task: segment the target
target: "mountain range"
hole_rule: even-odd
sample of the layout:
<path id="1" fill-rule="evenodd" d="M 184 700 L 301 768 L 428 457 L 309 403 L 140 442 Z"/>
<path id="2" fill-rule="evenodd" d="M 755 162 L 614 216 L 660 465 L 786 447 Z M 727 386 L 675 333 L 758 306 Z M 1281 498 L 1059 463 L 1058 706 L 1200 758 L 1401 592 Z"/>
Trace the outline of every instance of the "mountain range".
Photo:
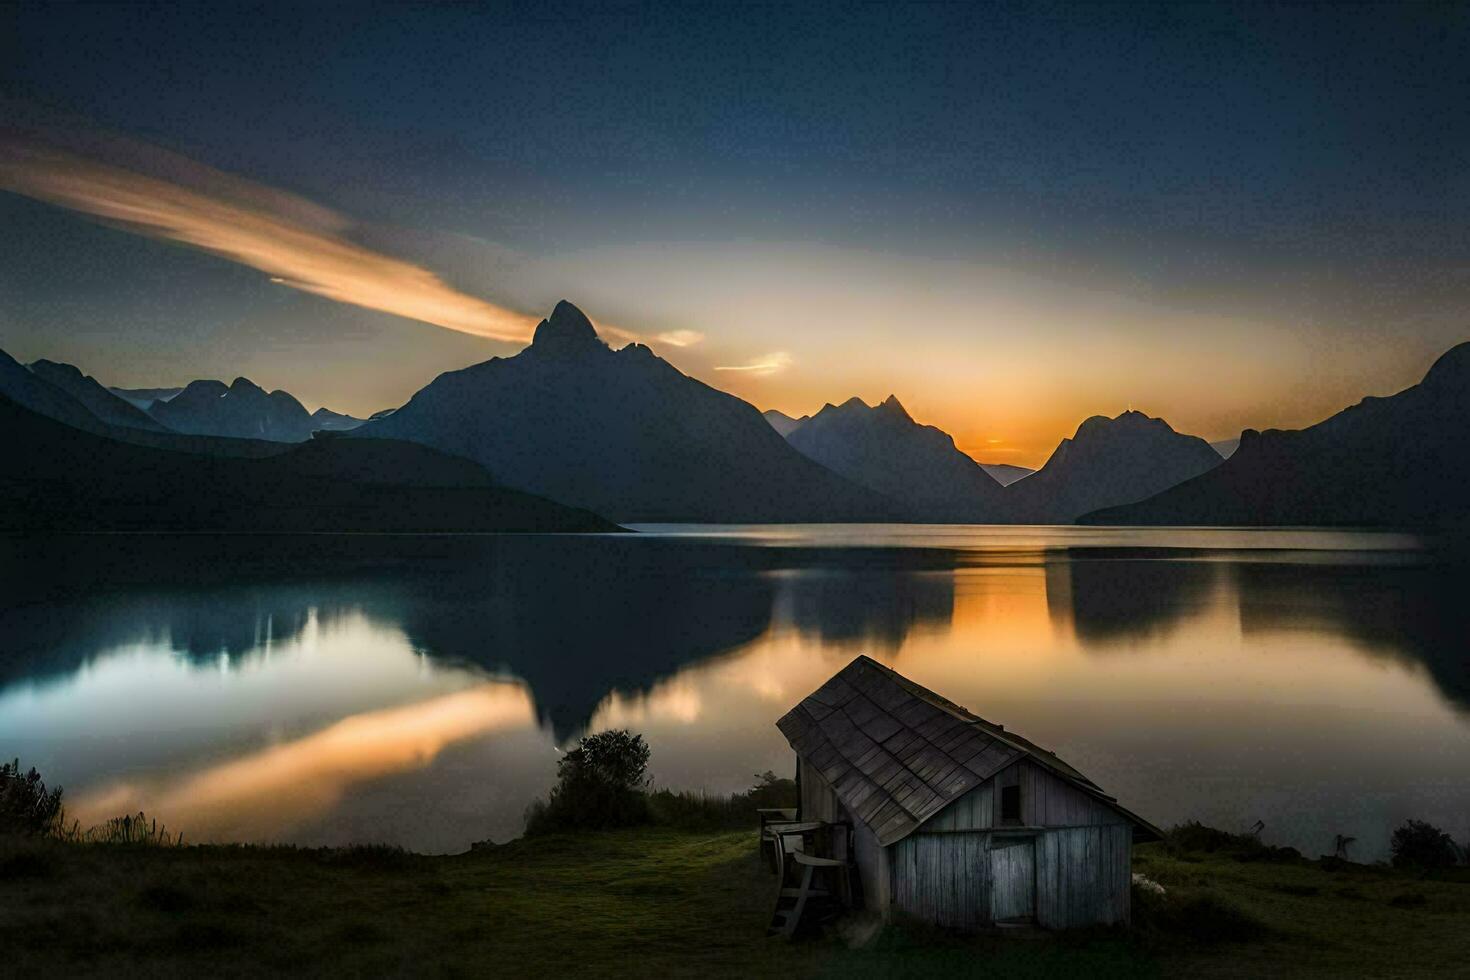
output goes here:
<path id="1" fill-rule="evenodd" d="M 516 530 L 559 531 L 609 531 L 617 528 L 593 514 L 502 487 L 474 463 L 413 444 L 324 438 L 261 458 L 190 453 L 128 443 L 106 436 L 106 427 L 77 428 L 38 413 L 0 393 L 0 425 L 9 458 L 26 461 L 0 470 L 0 531 L 135 531 L 292 532 L 345 531 L 408 532 Z"/>
<path id="2" fill-rule="evenodd" d="M 268 392 L 246 378 L 238 377 L 228 386 L 218 380 L 200 380 L 192 382 L 176 395 L 166 401 L 155 401 L 149 410 L 151 415 L 171 429 L 182 433 L 261 439 L 284 442 L 300 442 L 310 439 L 315 426 L 311 414 L 290 394 L 282 390 Z"/>
<path id="3" fill-rule="evenodd" d="M 1166 421 L 1128 410 L 1114 418 L 1095 416 L 1084 421 L 1071 438 L 1063 439 L 1041 470 L 1006 488 L 1013 518 L 1022 524 L 1066 524 L 1093 510 L 1143 499 L 1222 464 L 1221 457 L 1204 439 L 1176 432 Z"/>
<path id="4" fill-rule="evenodd" d="M 1223 525 L 1371 525 L 1388 526 L 1465 525 L 1470 512 L 1470 343 L 1462 343 L 1441 356 L 1418 384 L 1387 398 L 1370 397 L 1315 425 L 1299 430 L 1244 431 L 1237 452 L 1211 471 L 1141 501 L 1088 514 L 1083 521 L 1098 524 Z"/>
<path id="5" fill-rule="evenodd" d="M 107 424 L 153 431 L 165 431 L 166 427 L 143 410 L 113 393 L 97 381 L 72 365 L 39 359 L 28 366 L 32 373 L 72 396 L 97 418 Z"/>
<path id="6" fill-rule="evenodd" d="M 916 423 L 895 396 L 891 396 L 874 408 L 855 397 L 839 405 L 826 404 L 816 415 L 796 422 L 785 435 L 788 443 L 806 456 L 850 480 L 887 497 L 899 504 L 905 520 L 929 523 L 1003 523 L 1008 516 L 1002 485 L 970 457 L 957 449 L 951 436 L 936 427 Z"/>
<path id="7" fill-rule="evenodd" d="M 183 391 L 183 387 L 138 388 L 130 389 L 111 386 L 106 390 L 142 410 L 146 411 L 157 401 L 166 401 Z"/>
<path id="8" fill-rule="evenodd" d="M 340 481 L 345 486 L 406 487 L 422 473 L 436 474 L 434 490 L 518 491 L 626 522 L 863 522 L 1462 525 L 1470 514 L 1463 486 L 1470 473 L 1470 343 L 1447 351 L 1418 384 L 1389 398 L 1371 398 L 1302 431 L 1247 432 L 1212 445 L 1138 412 L 1086 419 L 1038 471 L 973 461 L 942 430 L 916 422 L 894 396 L 873 407 L 856 398 L 800 418 L 765 412 L 683 374 L 639 343 L 612 350 L 577 307 L 562 301 L 521 353 L 440 375 L 404 405 L 363 420 L 321 409 L 311 414 L 286 391 L 267 392 L 248 380 L 194 382 L 182 389 L 109 389 L 73 366 L 42 360 L 25 367 L 0 350 L 0 393 L 16 426 L 39 433 L 35 417 L 62 424 L 51 435 L 76 451 L 82 432 L 109 444 L 93 448 L 137 498 L 127 520 L 119 504 L 65 486 L 86 471 L 78 466 L 51 488 L 57 501 L 90 501 L 124 525 L 150 514 L 168 526 L 168 501 L 177 496 L 186 523 L 219 519 L 190 493 L 209 484 L 267 527 L 310 523 L 301 506 L 261 488 L 266 477 L 288 488 L 298 481 Z M 271 461 L 237 472 L 253 503 L 241 502 L 201 469 L 185 489 L 171 479 L 187 470 L 179 456 L 207 457 L 216 477 L 242 461 Z M 9 455 L 11 500 L 40 468 L 29 452 Z M 85 525 L 77 510 L 64 519 L 25 504 L 15 512 L 39 514 L 37 526 Z M 159 474 L 150 491 L 157 508 L 141 507 L 147 468 Z M 296 516 L 262 518 L 267 497 Z M 318 490 L 323 505 L 348 506 L 346 497 Z M 395 523 L 368 506 L 369 526 Z M 113 480 L 101 467 L 87 479 Z"/>
<path id="9" fill-rule="evenodd" d="M 520 353 L 440 375 L 397 411 L 355 429 L 346 438 L 392 438 L 418 442 L 477 461 L 510 486 L 604 514 L 620 522 L 803 522 L 891 520 L 901 515 L 896 503 L 821 466 L 787 444 L 751 405 L 683 374 L 640 343 L 611 350 L 581 310 L 564 300 L 537 327 L 531 344 Z"/>

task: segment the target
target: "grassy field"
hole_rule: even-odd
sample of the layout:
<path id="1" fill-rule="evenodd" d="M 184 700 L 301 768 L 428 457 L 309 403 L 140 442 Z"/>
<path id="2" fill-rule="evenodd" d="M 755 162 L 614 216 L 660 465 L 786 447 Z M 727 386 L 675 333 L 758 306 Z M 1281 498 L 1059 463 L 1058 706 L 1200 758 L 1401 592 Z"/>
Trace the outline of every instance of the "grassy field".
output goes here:
<path id="1" fill-rule="evenodd" d="M 962 938 L 895 926 L 856 949 L 837 936 L 788 945 L 763 938 L 772 882 L 754 857 L 753 832 L 717 833 L 640 829 L 521 840 L 502 847 L 451 857 L 426 857 L 373 848 L 327 851 L 248 847 L 153 847 L 66 844 L 48 840 L 0 839 L 0 971 L 7 975 L 253 975 L 285 972 L 339 976 L 428 975 L 726 976 L 923 976 L 937 972 L 1018 976 L 1470 976 L 1470 884 L 1357 866 L 1331 872 L 1313 863 L 1246 863 L 1218 855 L 1169 853 L 1159 844 L 1139 849 L 1135 867 L 1169 889 L 1165 900 L 1136 900 L 1135 928 L 1082 934 Z"/>

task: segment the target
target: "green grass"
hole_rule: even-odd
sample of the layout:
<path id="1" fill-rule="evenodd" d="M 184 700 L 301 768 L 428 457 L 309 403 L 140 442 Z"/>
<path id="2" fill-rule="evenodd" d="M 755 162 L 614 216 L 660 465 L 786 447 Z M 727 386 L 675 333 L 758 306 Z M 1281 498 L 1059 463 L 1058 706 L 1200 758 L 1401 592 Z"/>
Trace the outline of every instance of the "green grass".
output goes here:
<path id="1" fill-rule="evenodd" d="M 1221 854 L 1172 855 L 1160 846 L 1140 848 L 1135 865 L 1170 890 L 1164 902 L 1138 900 L 1135 928 L 1061 936 L 959 937 L 917 928 L 892 927 L 859 949 L 835 937 L 788 945 L 763 937 L 773 881 L 754 858 L 754 833 L 645 829 L 530 839 L 457 857 L 422 857 L 383 847 L 317 851 L 286 848 L 83 845 L 44 840 L 0 840 L 0 955 L 6 975 L 251 975 L 291 973 L 339 976 L 551 975 L 564 970 L 579 976 L 922 976 L 935 974 L 1027 976 L 1469 975 L 1470 883 L 1353 866 L 1332 872 L 1308 863 L 1244 863 Z"/>

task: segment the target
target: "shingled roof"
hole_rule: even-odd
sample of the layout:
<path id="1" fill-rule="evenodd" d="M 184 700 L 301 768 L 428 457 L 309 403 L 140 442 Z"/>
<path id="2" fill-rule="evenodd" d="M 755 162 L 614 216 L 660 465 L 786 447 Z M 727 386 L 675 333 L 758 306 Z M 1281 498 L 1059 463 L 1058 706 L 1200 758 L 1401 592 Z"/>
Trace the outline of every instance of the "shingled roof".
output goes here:
<path id="1" fill-rule="evenodd" d="M 1116 800 L 1055 755 L 919 685 L 864 655 L 858 657 L 776 722 L 794 750 L 830 784 L 849 813 L 870 827 L 884 847 L 905 837 L 953 801 L 1019 759 L 1027 757 L 1079 789 L 1120 811 L 1151 838 L 1159 831 L 1118 805 Z"/>

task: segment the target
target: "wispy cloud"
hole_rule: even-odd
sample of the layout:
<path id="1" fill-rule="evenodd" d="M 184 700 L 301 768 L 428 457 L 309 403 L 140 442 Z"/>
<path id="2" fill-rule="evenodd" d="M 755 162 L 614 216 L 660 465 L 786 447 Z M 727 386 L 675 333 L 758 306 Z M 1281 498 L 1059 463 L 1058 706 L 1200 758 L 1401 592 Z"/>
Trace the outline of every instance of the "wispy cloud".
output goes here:
<path id="1" fill-rule="evenodd" d="M 340 214 L 293 195 L 197 164 L 159 149 L 141 155 L 156 175 L 47 145 L 0 137 L 0 188 L 80 212 L 143 235 L 169 240 L 238 262 L 267 274 L 273 281 L 301 291 L 478 336 L 512 342 L 528 340 L 538 320 L 456 290 L 425 267 L 366 248 L 347 237 L 353 223 Z"/>
<path id="2" fill-rule="evenodd" d="M 677 329 L 657 334 L 654 339 L 658 342 L 681 348 L 693 346 L 703 341 L 704 335 L 697 331 L 686 329 Z"/>
<path id="3" fill-rule="evenodd" d="M 759 376 L 764 376 L 782 372 L 792 365 L 793 359 L 789 353 L 782 351 L 776 351 L 743 364 L 717 366 L 713 369 L 717 371 L 744 372 Z"/>

